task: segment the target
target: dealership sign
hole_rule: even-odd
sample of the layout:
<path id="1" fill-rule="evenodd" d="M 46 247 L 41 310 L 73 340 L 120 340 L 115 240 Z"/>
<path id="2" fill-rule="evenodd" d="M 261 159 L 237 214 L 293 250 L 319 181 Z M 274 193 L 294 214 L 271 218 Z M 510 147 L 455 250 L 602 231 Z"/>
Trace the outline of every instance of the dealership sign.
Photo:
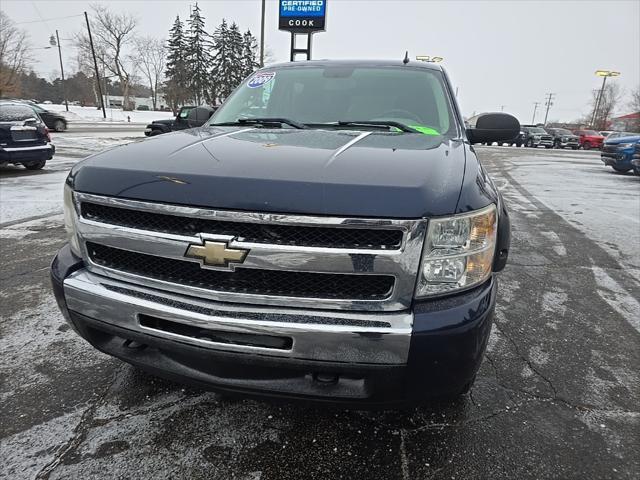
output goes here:
<path id="1" fill-rule="evenodd" d="M 326 0 L 279 0 L 279 29 L 295 32 L 304 33 L 310 33 L 316 31 L 325 31 L 326 5 Z"/>

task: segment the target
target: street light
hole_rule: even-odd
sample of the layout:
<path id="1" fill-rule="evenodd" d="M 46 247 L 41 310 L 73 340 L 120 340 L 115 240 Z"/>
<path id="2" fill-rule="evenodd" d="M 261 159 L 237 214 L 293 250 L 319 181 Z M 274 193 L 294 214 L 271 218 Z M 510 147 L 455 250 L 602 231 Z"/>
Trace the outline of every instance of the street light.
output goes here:
<path id="1" fill-rule="evenodd" d="M 595 128 L 595 122 L 600 106 L 607 78 L 612 77 L 620 76 L 620 72 L 607 70 L 597 70 L 595 73 L 596 76 L 603 77 L 603 81 L 602 86 L 596 100 L 596 104 L 593 113 L 591 121 L 591 125 Z"/>

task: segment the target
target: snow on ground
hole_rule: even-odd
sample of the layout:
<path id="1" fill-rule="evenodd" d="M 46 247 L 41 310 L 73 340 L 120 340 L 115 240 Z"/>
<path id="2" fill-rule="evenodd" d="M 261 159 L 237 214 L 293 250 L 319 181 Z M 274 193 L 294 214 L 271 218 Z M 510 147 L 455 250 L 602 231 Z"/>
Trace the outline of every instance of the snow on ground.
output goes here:
<path id="1" fill-rule="evenodd" d="M 63 187 L 68 171 L 59 171 L 48 174 L 18 176 L 2 179 L 0 190 L 0 223 L 14 222 L 20 220 L 62 213 Z"/>
<path id="2" fill-rule="evenodd" d="M 172 112 L 152 111 L 123 111 L 117 108 L 107 108 L 106 113 L 107 117 L 104 121 L 102 110 L 95 107 L 86 107 L 69 105 L 69 112 L 66 112 L 64 104 L 39 104 L 42 108 L 60 113 L 66 117 L 70 122 L 119 122 L 127 122 L 127 117 L 130 117 L 131 123 L 149 123 L 154 120 L 167 119 L 173 118 Z"/>
<path id="3" fill-rule="evenodd" d="M 116 146 L 144 139 L 143 136 L 131 136 L 133 132 L 95 132 L 78 136 L 67 133 L 61 134 L 52 134 L 53 142 L 56 146 L 56 153 L 53 159 L 48 161 L 44 169 L 37 172 L 26 172 L 19 166 L 12 166 L 0 167 L 0 224 L 14 224 L 23 220 L 38 219 L 62 213 L 62 196 L 64 181 L 70 169 L 73 165 L 87 156 Z"/>

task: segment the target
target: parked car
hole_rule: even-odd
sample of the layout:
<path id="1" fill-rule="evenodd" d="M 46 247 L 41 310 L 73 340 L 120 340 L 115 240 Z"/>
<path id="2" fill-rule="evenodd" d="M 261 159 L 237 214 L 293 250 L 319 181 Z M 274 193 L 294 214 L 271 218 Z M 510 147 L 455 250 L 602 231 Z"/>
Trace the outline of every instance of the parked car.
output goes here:
<path id="1" fill-rule="evenodd" d="M 602 148 L 604 137 L 600 133 L 593 130 L 577 130 L 573 132 L 579 136 L 580 142 L 580 146 L 585 150 L 589 150 L 593 148 Z"/>
<path id="2" fill-rule="evenodd" d="M 546 132 L 543 127 L 537 126 L 527 125 L 525 126 L 521 126 L 521 130 L 524 134 L 524 139 L 523 137 L 525 147 L 536 148 L 540 146 L 544 146 L 546 148 L 553 148 L 553 137 Z"/>
<path id="3" fill-rule="evenodd" d="M 144 134 L 147 136 L 154 136 L 164 133 L 202 126 L 213 114 L 216 109 L 208 106 L 197 107 L 193 106 L 182 106 L 175 118 L 159 120 L 154 121 L 145 128 Z"/>
<path id="4" fill-rule="evenodd" d="M 137 106 L 136 110 L 141 111 L 150 111 L 150 109 L 148 105 L 140 105 L 138 106 Z"/>
<path id="5" fill-rule="evenodd" d="M 65 117 L 58 113 L 47 110 L 30 101 L 16 100 L 9 100 L 2 103 L 12 103 L 27 106 L 33 110 L 38 118 L 40 118 L 45 124 L 48 129 L 58 132 L 64 132 L 67 128 L 67 121 Z"/>
<path id="6" fill-rule="evenodd" d="M 51 273 L 58 304 L 76 332 L 101 351 L 158 374 L 222 391 L 310 401 L 376 406 L 419 403 L 432 396 L 456 396 L 471 389 L 489 338 L 497 291 L 496 275 L 507 263 L 511 224 L 502 198 L 471 145 L 513 139 L 520 130 L 517 119 L 501 112 L 474 116 L 466 129 L 448 77 L 438 63 L 391 61 L 311 61 L 286 63 L 261 69 L 240 84 L 204 127 L 181 130 L 94 155 L 72 167 L 65 189 L 65 206 L 69 243 L 54 258 Z"/>
<path id="7" fill-rule="evenodd" d="M 554 148 L 571 148 L 575 150 L 579 149 L 580 145 L 580 141 L 579 137 L 568 130 L 563 128 L 544 128 L 553 138 L 553 144 Z"/>
<path id="8" fill-rule="evenodd" d="M 619 137 L 608 140 L 604 143 L 601 154 L 601 159 L 605 165 L 611 166 L 616 172 L 626 172 L 637 167 L 632 162 L 640 149 L 640 135 L 633 135 L 635 136 Z"/>
<path id="9" fill-rule="evenodd" d="M 640 135 L 639 133 L 627 132 L 622 132 L 612 131 L 614 132 L 610 132 L 607 136 L 605 136 L 604 142 L 607 142 L 608 140 L 612 140 L 616 138 L 633 136 Z"/>
<path id="10" fill-rule="evenodd" d="M 51 144 L 51 140 L 46 126 L 38 116 L 29 106 L 12 102 L 6 103 L 0 103 L 0 164 L 21 164 L 26 168 L 30 170 L 42 169 L 48 160 L 52 158 L 56 148 Z"/>

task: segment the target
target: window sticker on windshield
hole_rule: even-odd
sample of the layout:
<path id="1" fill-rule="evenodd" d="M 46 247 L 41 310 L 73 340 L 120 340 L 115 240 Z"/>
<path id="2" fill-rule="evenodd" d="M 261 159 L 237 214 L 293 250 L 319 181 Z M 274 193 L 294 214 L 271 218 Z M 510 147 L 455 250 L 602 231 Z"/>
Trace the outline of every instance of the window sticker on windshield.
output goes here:
<path id="1" fill-rule="evenodd" d="M 247 83 L 248 88 L 258 88 L 263 86 L 272 80 L 276 76 L 276 72 L 262 72 L 255 74 Z"/>
<path id="2" fill-rule="evenodd" d="M 423 126 L 419 125 L 410 125 L 410 128 L 412 128 L 423 134 L 428 135 L 434 135 L 432 136 L 440 135 L 440 133 L 436 130 L 430 127 Z"/>

